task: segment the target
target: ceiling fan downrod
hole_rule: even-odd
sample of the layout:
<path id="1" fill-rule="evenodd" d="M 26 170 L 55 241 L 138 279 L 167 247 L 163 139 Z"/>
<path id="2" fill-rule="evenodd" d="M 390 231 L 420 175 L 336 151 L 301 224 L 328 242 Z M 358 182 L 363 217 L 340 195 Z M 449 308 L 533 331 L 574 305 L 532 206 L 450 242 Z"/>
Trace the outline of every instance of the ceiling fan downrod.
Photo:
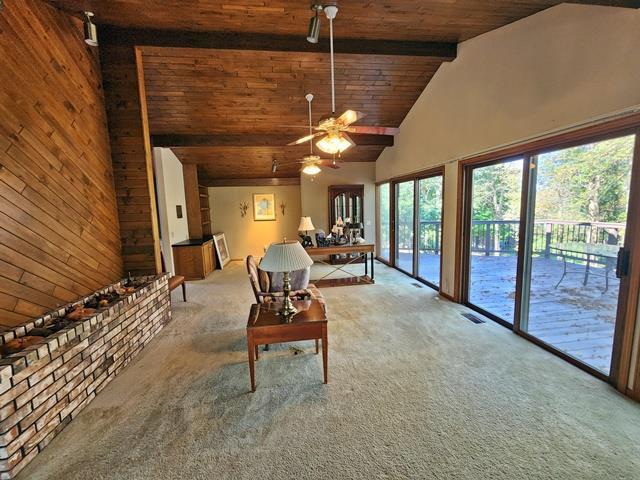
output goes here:
<path id="1" fill-rule="evenodd" d="M 308 106 L 309 126 L 309 136 L 311 137 L 309 140 L 310 150 L 310 154 L 313 155 L 313 137 L 312 114 L 312 108 L 311 104 L 314 97 L 312 93 L 308 93 L 305 97 L 308 102 Z"/>
<path id="2" fill-rule="evenodd" d="M 324 6 L 324 11 L 326 15 L 329 20 L 330 36 L 330 53 L 331 75 L 331 83 L 332 91 L 331 89 L 332 99 L 332 113 L 334 116 L 336 110 L 335 105 L 335 83 L 334 60 L 334 50 L 333 21 L 336 16 L 338 11 L 338 7 L 334 5 Z"/>

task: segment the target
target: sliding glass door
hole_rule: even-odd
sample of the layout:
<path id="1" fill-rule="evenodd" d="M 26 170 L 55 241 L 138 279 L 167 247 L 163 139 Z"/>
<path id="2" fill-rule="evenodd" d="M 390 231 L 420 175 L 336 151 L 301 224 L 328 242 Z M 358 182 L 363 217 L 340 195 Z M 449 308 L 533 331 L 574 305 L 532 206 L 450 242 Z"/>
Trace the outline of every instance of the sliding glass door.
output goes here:
<path id="1" fill-rule="evenodd" d="M 417 180 L 418 190 L 418 202 L 417 206 L 418 216 L 418 236 L 417 240 L 418 262 L 416 275 L 438 289 L 440 282 L 442 223 L 442 205 L 443 175 L 437 175 Z"/>
<path id="2" fill-rule="evenodd" d="M 551 142 L 513 157 L 484 163 L 469 162 L 464 168 L 464 221 L 461 296 L 464 303 L 547 349 L 601 378 L 609 377 L 622 388 L 631 362 L 631 341 L 637 309 L 638 295 L 634 280 L 640 272 L 639 265 L 631 260 L 640 246 L 640 172 L 637 130 L 631 129 L 592 137 L 582 136 L 571 142 L 564 141 L 554 148 Z"/>
<path id="3" fill-rule="evenodd" d="M 516 279 L 523 168 L 524 159 L 519 157 L 492 164 L 472 167 L 469 177 L 471 184 L 468 212 L 467 259 L 468 264 L 466 302 L 499 321 L 513 325 L 515 308 Z"/>
<path id="4" fill-rule="evenodd" d="M 627 222 L 631 172 L 634 152 L 635 134 L 556 150 L 530 157 L 528 217 L 521 330 L 569 356 L 607 375 L 610 369 L 620 286 L 616 273 L 617 256 L 624 245 Z"/>
<path id="5" fill-rule="evenodd" d="M 413 276 L 414 248 L 414 180 L 411 180 L 395 184 L 395 266 Z"/>
<path id="6" fill-rule="evenodd" d="M 379 214 L 378 223 L 378 257 L 388 262 L 391 260 L 390 252 L 391 248 L 391 226 L 390 183 L 379 184 L 377 192 L 378 194 L 378 210 Z"/>

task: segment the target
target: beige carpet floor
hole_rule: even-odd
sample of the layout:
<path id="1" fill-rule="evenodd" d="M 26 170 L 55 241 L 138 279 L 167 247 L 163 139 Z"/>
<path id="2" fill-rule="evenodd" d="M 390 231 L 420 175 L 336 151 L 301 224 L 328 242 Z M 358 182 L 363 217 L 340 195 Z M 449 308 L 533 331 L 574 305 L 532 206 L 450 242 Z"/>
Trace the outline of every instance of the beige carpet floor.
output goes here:
<path id="1" fill-rule="evenodd" d="M 284 344 L 262 355 L 257 365 L 258 392 L 250 394 L 244 326 L 252 296 L 242 263 L 234 263 L 203 281 L 188 284 L 189 303 L 174 302 L 174 319 L 127 369 L 118 376 L 18 477 L 22 479 L 403 479 L 640 479 L 640 406 L 616 393 L 611 387 L 491 322 L 477 326 L 459 315 L 465 309 L 437 297 L 431 289 L 412 286 L 412 279 L 379 264 L 375 285 L 324 289 L 330 312 L 330 384 L 322 385 L 321 357 L 313 354 L 313 342 L 300 342 L 305 353 L 296 355 Z"/>

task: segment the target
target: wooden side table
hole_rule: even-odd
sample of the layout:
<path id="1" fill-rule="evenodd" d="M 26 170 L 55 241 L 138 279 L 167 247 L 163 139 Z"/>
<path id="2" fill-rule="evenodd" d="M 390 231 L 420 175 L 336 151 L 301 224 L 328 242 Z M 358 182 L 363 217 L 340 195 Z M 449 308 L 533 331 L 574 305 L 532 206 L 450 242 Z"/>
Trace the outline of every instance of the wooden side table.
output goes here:
<path id="1" fill-rule="evenodd" d="M 319 351 L 318 340 L 322 340 L 322 350 L 324 383 L 328 383 L 328 355 L 327 320 L 323 306 L 316 300 L 294 301 L 293 303 L 298 312 L 288 319 L 277 314 L 280 307 L 279 303 L 256 304 L 252 305 L 247 324 L 247 341 L 251 389 L 252 393 L 256 389 L 255 374 L 255 362 L 259 356 L 258 349 L 259 345 L 271 344 L 307 340 L 316 340 L 316 355 Z"/>

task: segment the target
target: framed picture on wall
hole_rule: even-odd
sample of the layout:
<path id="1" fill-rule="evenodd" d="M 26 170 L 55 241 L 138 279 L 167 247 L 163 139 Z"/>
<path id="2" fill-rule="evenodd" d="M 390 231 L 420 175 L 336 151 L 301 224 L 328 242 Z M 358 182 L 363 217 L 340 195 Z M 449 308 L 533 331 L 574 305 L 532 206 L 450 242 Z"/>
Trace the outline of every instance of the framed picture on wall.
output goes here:
<path id="1" fill-rule="evenodd" d="M 230 260 L 225 234 L 223 233 L 218 233 L 213 236 L 214 238 L 214 244 L 216 252 L 217 259 L 221 269 L 225 268 L 224 267 Z"/>
<path id="2" fill-rule="evenodd" d="M 254 214 L 254 221 L 272 221 L 276 219 L 275 206 L 275 195 L 271 193 L 269 194 L 253 194 Z"/>

